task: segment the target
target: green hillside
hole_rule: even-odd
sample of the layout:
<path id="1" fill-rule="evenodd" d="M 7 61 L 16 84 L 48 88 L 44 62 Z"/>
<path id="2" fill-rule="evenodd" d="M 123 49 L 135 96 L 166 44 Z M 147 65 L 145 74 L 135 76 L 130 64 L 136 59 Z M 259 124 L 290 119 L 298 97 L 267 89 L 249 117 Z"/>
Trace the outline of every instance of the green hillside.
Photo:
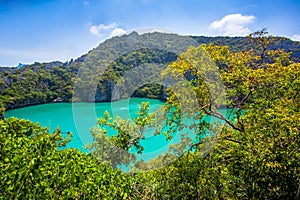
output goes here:
<path id="1" fill-rule="evenodd" d="M 110 101 L 112 96 L 112 92 L 117 83 L 120 84 L 121 77 L 132 69 L 137 68 L 144 71 L 139 73 L 137 81 L 143 80 L 152 73 L 161 71 L 164 68 L 189 46 L 196 46 L 199 44 L 213 44 L 227 46 L 234 52 L 243 51 L 251 49 L 260 50 L 247 37 L 229 37 L 179 36 L 174 34 L 154 33 L 139 35 L 134 32 L 125 36 L 112 38 L 102 43 L 96 48 L 90 51 L 86 54 L 74 60 L 64 63 L 59 62 L 41 63 L 35 63 L 31 65 L 26 65 L 20 68 L 0 68 L 0 100 L 5 106 L 8 109 L 31 105 L 56 101 Z M 157 80 L 157 84 L 147 83 L 136 88 L 125 83 L 125 86 L 119 85 L 121 93 L 116 95 L 113 99 L 125 98 L 130 96 L 143 97 L 164 99 L 164 93 L 161 80 Z M 297 61 L 300 59 L 300 43 L 292 41 L 288 39 L 279 37 L 267 48 L 272 49 L 282 48 L 287 52 L 293 52 L 291 55 L 292 60 Z M 75 85 L 77 93 L 73 95 L 74 83 L 79 83 Z M 80 90 L 84 90 L 84 93 L 80 94 Z M 132 91 L 128 95 L 126 91 Z M 138 73 L 136 69 L 134 73 Z"/>

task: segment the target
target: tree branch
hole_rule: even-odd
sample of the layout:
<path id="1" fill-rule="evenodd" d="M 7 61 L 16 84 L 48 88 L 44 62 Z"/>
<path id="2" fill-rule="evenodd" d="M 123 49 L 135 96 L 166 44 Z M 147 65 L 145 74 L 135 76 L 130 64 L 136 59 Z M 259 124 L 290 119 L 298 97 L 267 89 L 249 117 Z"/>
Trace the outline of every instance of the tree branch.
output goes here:
<path id="1" fill-rule="evenodd" d="M 242 143 L 243 142 L 239 141 L 229 138 L 225 137 L 224 139 L 235 143 L 242 144 Z"/>
<path id="2" fill-rule="evenodd" d="M 242 106 L 249 97 L 254 90 L 254 88 L 251 88 L 248 94 L 244 95 L 246 96 L 240 101 L 242 102 L 239 102 L 237 106 L 239 109 L 240 111 Z"/>
<path id="3" fill-rule="evenodd" d="M 207 109 L 202 109 L 203 112 L 208 115 L 213 116 L 224 121 L 230 126 L 234 129 L 241 132 L 245 132 L 244 131 L 243 129 L 236 126 L 226 118 L 220 113 L 216 111 L 213 111 L 210 106 L 210 111 L 205 110 Z"/>

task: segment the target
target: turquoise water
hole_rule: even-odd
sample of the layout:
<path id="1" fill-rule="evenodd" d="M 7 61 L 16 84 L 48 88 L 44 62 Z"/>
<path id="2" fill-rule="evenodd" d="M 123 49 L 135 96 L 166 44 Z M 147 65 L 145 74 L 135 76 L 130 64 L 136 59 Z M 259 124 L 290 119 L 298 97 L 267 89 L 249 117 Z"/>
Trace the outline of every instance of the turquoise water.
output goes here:
<path id="1" fill-rule="evenodd" d="M 69 148 L 76 148 L 86 152 L 88 151 L 84 147 L 86 144 L 91 143 L 93 139 L 89 129 L 95 126 L 98 117 L 103 117 L 103 114 L 107 109 L 114 117 L 118 115 L 123 118 L 127 118 L 134 119 L 138 105 L 144 102 L 150 102 L 150 111 L 154 111 L 158 109 L 163 105 L 162 101 L 154 99 L 137 98 L 133 98 L 112 102 L 90 103 L 54 103 L 32 106 L 6 111 L 6 117 L 15 117 L 23 119 L 27 119 L 36 122 L 45 127 L 49 127 L 51 132 L 58 126 L 62 132 L 67 132 L 69 131 L 73 133 L 73 140 L 66 146 Z M 170 144 L 180 142 L 181 138 L 181 133 L 176 134 L 176 136 L 167 142 L 166 137 L 162 135 L 155 136 L 150 132 L 146 134 L 146 139 L 141 142 L 145 149 L 142 155 L 138 155 L 138 159 L 149 160 L 167 151 Z M 205 119 L 210 121 L 213 119 L 207 118 Z M 112 131 L 108 134 L 115 134 Z M 182 130 L 186 132 L 189 130 Z"/>

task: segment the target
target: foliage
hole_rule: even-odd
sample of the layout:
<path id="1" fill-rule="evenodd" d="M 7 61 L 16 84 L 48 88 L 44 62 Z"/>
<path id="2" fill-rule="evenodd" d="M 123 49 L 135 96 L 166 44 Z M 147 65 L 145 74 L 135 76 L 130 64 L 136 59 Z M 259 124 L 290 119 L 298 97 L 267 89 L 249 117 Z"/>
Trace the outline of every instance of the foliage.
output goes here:
<path id="1" fill-rule="evenodd" d="M 216 138 L 217 142 L 209 156 L 202 158 L 195 152 L 187 155 L 173 165 L 162 171 L 159 188 L 165 188 L 161 195 L 169 194 L 171 199 L 205 199 L 209 198 L 218 199 L 291 199 L 299 198 L 300 178 L 299 160 L 300 156 L 299 113 L 299 86 L 300 64 L 289 61 L 289 54 L 279 50 L 268 50 L 263 49 L 259 52 L 252 51 L 231 53 L 227 47 L 217 47 L 213 45 L 203 46 L 216 62 L 222 65 L 221 77 L 226 87 L 227 106 L 236 108 L 233 111 L 236 120 L 231 120 L 211 109 L 205 110 L 213 101 L 207 102 L 207 107 L 203 104 L 199 106 L 199 111 L 216 117 L 227 122 L 221 134 Z M 192 66 L 184 65 L 180 59 L 171 66 L 172 68 L 180 71 L 185 66 L 184 70 L 193 70 Z M 252 40 L 266 41 L 264 31 Z M 199 95 L 199 102 L 205 102 L 206 95 Z M 270 59 L 270 63 L 265 63 L 262 53 Z M 197 49 L 192 49 L 190 54 L 189 50 L 185 53 L 192 55 L 197 52 Z M 204 142 L 200 141 L 197 148 L 200 152 Z M 171 175 L 164 176 L 171 170 Z"/>
<path id="2" fill-rule="evenodd" d="M 101 163 L 91 156 L 74 149 L 70 149 L 58 150 L 58 147 L 63 147 L 69 139 L 63 138 L 61 132 L 57 129 L 50 135 L 47 128 L 43 128 L 38 125 L 26 120 L 19 120 L 15 118 L 11 118 L 0 121 L 0 155 L 0 199 L 126 199 L 130 191 L 131 178 L 127 175 L 113 169 Z"/>
<path id="3" fill-rule="evenodd" d="M 300 165 L 299 160 L 300 156 L 299 111 L 299 86 L 300 64 L 289 59 L 290 54 L 279 49 L 273 50 L 266 50 L 272 37 L 267 37 L 265 32 L 261 31 L 249 37 L 263 47 L 255 51 L 232 52 L 226 47 L 221 47 L 213 45 L 203 45 L 196 48 L 192 46 L 164 71 L 163 76 L 170 75 L 177 78 L 177 83 L 169 88 L 169 96 L 166 103 L 166 107 L 171 104 L 177 108 L 172 114 L 175 124 L 178 117 L 178 112 L 182 112 L 186 116 L 194 116 L 194 110 L 217 118 L 225 123 L 220 134 L 213 137 L 208 137 L 191 146 L 194 150 L 182 156 L 175 163 L 156 171 L 137 174 L 138 178 L 134 188 L 139 188 L 139 198 L 164 199 L 295 199 L 300 197 Z M 210 82 L 205 73 L 218 80 L 213 67 L 207 57 L 206 52 L 220 68 L 220 77 L 226 87 L 226 91 L 218 90 L 219 83 Z M 154 160 L 144 163 L 138 163 L 139 167 L 148 170 L 149 166 L 163 163 L 167 157 L 163 155 Z M 206 157 L 202 157 L 202 150 L 207 139 L 216 141 L 215 145 Z M 193 126 L 200 127 L 196 133 L 200 139 L 205 130 L 205 126 L 200 120 Z M 225 105 L 231 108 L 229 117 L 219 112 L 217 108 Z M 194 105 L 195 98 L 186 98 L 187 93 L 194 93 L 199 107 L 183 106 L 184 105 Z M 126 128 L 122 124 L 118 124 L 119 129 Z M 156 179 L 147 183 L 142 181 Z M 185 79 L 179 78 L 184 75 Z"/>
<path id="4" fill-rule="evenodd" d="M 1 92 L 0 100 L 4 103 L 6 108 L 13 108 L 36 104 L 53 102 L 52 101 L 59 98 L 64 101 L 70 100 L 72 93 L 72 86 L 73 82 L 72 78 L 75 74 L 72 68 L 62 66 L 62 63 L 56 62 L 51 63 L 36 63 L 32 65 L 23 66 L 22 68 L 15 68 L 14 70 L 10 71 L 5 70 L 0 73 L 0 94 Z"/>
<path id="5" fill-rule="evenodd" d="M 108 111 L 105 112 L 103 118 L 99 118 L 97 122 L 97 126 L 90 130 L 95 140 L 89 145 L 88 144 L 86 148 L 91 151 L 91 155 L 99 159 L 103 162 L 114 167 L 122 167 L 122 165 L 133 165 L 136 160 L 136 156 L 131 151 L 137 152 L 138 154 L 142 154 L 144 147 L 140 143 L 141 140 L 145 139 L 145 133 L 151 129 L 155 129 L 158 135 L 163 127 L 156 125 L 153 117 L 154 113 L 149 114 L 149 103 L 143 102 L 139 107 L 136 113 L 137 117 L 133 121 L 130 119 L 122 119 L 117 115 L 115 119 L 111 117 Z M 112 130 L 116 131 L 117 135 L 108 135 L 106 130 Z"/>
<path id="6" fill-rule="evenodd" d="M 219 46 L 228 46 L 231 52 L 235 52 L 248 51 L 252 49 L 256 51 L 258 51 L 260 47 L 256 44 L 244 37 L 234 37 L 224 36 L 226 37 L 220 36 L 215 37 L 199 36 L 190 36 L 194 39 L 200 44 L 213 44 Z M 300 45 L 298 41 L 293 41 L 290 39 L 282 37 L 272 37 L 275 41 L 267 47 L 267 50 L 271 50 L 282 49 L 286 51 L 284 52 L 288 52 L 292 53 L 291 55 L 291 59 L 296 62 L 300 61 L 299 57 L 300 53 Z"/>
<path id="7" fill-rule="evenodd" d="M 111 85 L 109 84 L 114 83 L 116 84 L 110 86 L 118 87 L 119 94 L 119 98 L 140 97 L 163 99 L 163 89 L 162 87 L 163 83 L 159 72 L 165 68 L 167 64 L 176 60 L 176 55 L 172 53 L 165 50 L 155 49 L 139 49 L 124 55 L 117 59 L 112 63 L 110 65 L 101 76 L 100 81 L 97 87 L 98 91 L 107 91 L 107 85 Z M 111 99 L 111 95 L 109 99 Z"/>
<path id="8" fill-rule="evenodd" d="M 183 52 L 187 47 L 196 43 L 194 40 L 186 36 L 180 36 L 173 34 L 156 33 L 139 35 L 134 31 L 128 35 L 113 38 L 102 43 L 96 48 L 89 52 L 85 57 L 75 81 L 73 101 L 105 101 L 116 100 L 136 95 L 138 96 L 145 95 L 145 97 L 158 98 L 163 98 L 159 72 L 170 62 L 175 60 L 178 53 Z M 155 80 L 159 80 L 158 85 L 156 84 Z M 145 90 L 150 88 L 154 90 L 148 91 Z"/>

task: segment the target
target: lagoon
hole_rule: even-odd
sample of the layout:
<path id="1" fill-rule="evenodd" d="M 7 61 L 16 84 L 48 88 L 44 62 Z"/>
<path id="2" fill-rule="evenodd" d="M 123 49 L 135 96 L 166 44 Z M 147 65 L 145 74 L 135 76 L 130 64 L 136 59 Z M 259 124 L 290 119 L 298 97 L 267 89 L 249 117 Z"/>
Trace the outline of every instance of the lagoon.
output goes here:
<path id="1" fill-rule="evenodd" d="M 79 102 L 81 103 L 53 103 L 31 106 L 10 110 L 6 112 L 6 117 L 16 117 L 22 119 L 27 119 L 36 122 L 45 127 L 49 127 L 51 133 L 58 126 L 62 132 L 73 132 L 73 140 L 67 144 L 67 148 L 77 148 L 86 153 L 87 151 L 84 147 L 86 144 L 91 143 L 93 139 L 89 129 L 95 126 L 98 117 L 103 117 L 103 114 L 106 110 L 110 112 L 113 117 L 117 116 L 117 115 L 123 118 L 130 118 L 133 120 L 136 115 L 136 110 L 138 109 L 138 105 L 144 102 L 150 102 L 150 111 L 154 111 L 160 108 L 164 102 L 156 99 L 136 98 L 127 99 L 113 102 L 87 103 Z M 142 142 L 145 147 L 142 160 L 148 160 L 157 156 L 162 151 L 166 150 L 167 145 L 173 141 L 166 141 L 165 136 L 147 137 L 145 141 Z"/>
<path id="2" fill-rule="evenodd" d="M 150 102 L 150 111 L 152 112 L 160 108 L 165 102 L 156 99 L 136 98 L 131 98 L 112 102 L 88 103 L 81 102 L 79 103 L 54 103 L 38 105 L 21 108 L 10 110 L 6 112 L 6 117 L 16 117 L 22 119 L 27 119 L 36 122 L 45 127 L 49 127 L 51 132 L 58 126 L 62 132 L 73 132 L 73 140 L 67 144 L 67 148 L 76 148 L 84 152 L 89 152 L 83 147 L 88 144 L 94 141 L 89 129 L 97 125 L 96 124 L 97 118 L 103 117 L 103 114 L 106 110 L 110 112 L 113 117 L 117 116 L 117 115 L 123 118 L 129 118 L 133 120 L 136 115 L 136 110 L 138 109 L 138 105 L 144 102 Z M 138 159 L 149 160 L 156 157 L 161 154 L 168 151 L 168 147 L 172 144 L 180 142 L 181 137 L 178 133 L 172 140 L 166 141 L 166 137 L 162 135 L 155 136 L 151 134 L 146 135 L 146 139 L 141 142 L 145 149 L 142 155 L 138 155 Z M 108 134 L 114 134 L 114 131 L 109 130 Z M 207 118 L 206 120 L 212 120 Z"/>

